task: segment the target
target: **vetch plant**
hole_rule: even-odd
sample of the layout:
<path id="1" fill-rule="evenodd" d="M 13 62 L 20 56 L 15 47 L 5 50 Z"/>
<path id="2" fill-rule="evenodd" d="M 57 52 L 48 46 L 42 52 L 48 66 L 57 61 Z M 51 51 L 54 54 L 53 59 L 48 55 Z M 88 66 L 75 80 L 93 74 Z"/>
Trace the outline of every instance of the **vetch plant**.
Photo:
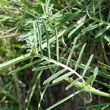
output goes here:
<path id="1" fill-rule="evenodd" d="M 60 104 L 81 93 L 82 92 L 89 93 L 91 97 L 93 94 L 104 97 L 110 97 L 110 93 L 102 91 L 98 89 L 94 88 L 94 82 L 102 85 L 105 87 L 110 88 L 110 85 L 96 79 L 98 75 L 99 76 L 108 79 L 110 78 L 110 75 L 100 71 L 99 67 L 95 65 L 92 68 L 90 65 L 95 56 L 93 52 L 89 48 L 89 52 L 90 53 L 86 54 L 87 48 L 95 42 L 101 42 L 101 46 L 104 51 L 104 40 L 109 42 L 109 36 L 105 32 L 109 30 L 110 26 L 108 22 L 110 18 L 109 13 L 108 16 L 107 21 L 104 21 L 101 11 L 101 3 L 104 1 L 98 1 L 98 4 L 94 3 L 97 2 L 94 0 L 89 4 L 89 2 L 85 2 L 90 5 L 86 5 L 78 0 L 72 0 L 71 4 L 75 6 L 74 8 L 66 6 L 64 9 L 62 6 L 56 5 L 56 2 L 48 0 L 45 1 L 45 3 L 41 0 L 36 5 L 40 4 L 41 11 L 35 13 L 34 16 L 34 11 L 30 9 L 26 5 L 27 11 L 21 8 L 20 10 L 35 18 L 25 23 L 27 31 L 20 35 L 18 41 L 22 41 L 26 43 L 21 47 L 27 49 L 27 54 L 23 55 L 4 63 L 0 64 L 0 70 L 4 69 L 8 67 L 30 59 L 30 63 L 24 65 L 9 72 L 8 75 L 13 75 L 33 65 L 32 72 L 38 74 L 33 85 L 26 104 L 26 110 L 30 110 L 31 100 L 36 88 L 40 81 L 42 75 L 45 70 L 51 71 L 51 75 L 43 82 L 44 89 L 39 100 L 37 110 L 41 110 L 41 103 L 43 99 L 44 95 L 50 84 L 52 85 L 57 84 L 63 81 L 68 82 L 68 86 L 64 89 L 67 91 L 71 88 L 75 87 L 79 89 L 78 90 L 52 105 L 46 110 L 51 110 Z M 12 97 L 10 97 L 18 103 L 19 101 Z M 70 3 L 65 1 L 63 5 Z M 79 73 L 78 69 L 83 71 L 80 72 Z M 90 75 L 86 75 L 89 71 Z M 88 57 L 85 58 L 83 57 L 84 55 Z M 76 21 L 77 17 L 79 20 Z M 30 28 L 27 29 L 28 25 Z M 105 65 L 100 62 L 100 64 Z M 89 102 L 93 99 L 89 99 L 91 100 L 87 102 Z M 98 17 L 95 15 L 99 15 Z"/>
<path id="2" fill-rule="evenodd" d="M 15 64 L 24 60 L 31 59 L 35 57 L 36 57 L 39 59 L 37 60 L 25 65 L 22 67 L 9 72 L 9 75 L 20 71 L 32 65 L 43 62 L 42 63 L 42 66 L 33 68 L 33 71 L 38 71 L 42 72 L 43 70 L 52 68 L 54 73 L 54 74 L 44 81 L 44 85 L 52 82 L 54 85 L 54 83 L 58 83 L 63 80 L 64 80 L 70 83 L 65 89 L 67 90 L 73 86 L 80 89 L 80 90 L 70 95 L 48 108 L 47 110 L 49 110 L 53 108 L 67 100 L 80 93 L 81 92 L 87 92 L 91 94 L 94 94 L 106 97 L 110 97 L 110 93 L 103 92 L 92 87 L 93 82 L 94 82 L 96 77 L 98 73 L 98 69 L 97 66 L 94 70 L 93 75 L 91 75 L 86 81 L 84 78 L 85 75 L 93 58 L 94 55 L 92 54 L 89 59 L 86 65 L 85 66 L 83 71 L 81 75 L 75 71 L 77 70 L 77 69 L 80 64 L 80 61 L 82 57 L 82 55 L 86 46 L 86 44 L 84 44 L 82 48 L 78 58 L 74 66 L 76 67 L 74 68 L 69 67 L 69 64 L 71 60 L 74 50 L 75 52 L 75 47 L 77 43 L 78 37 L 75 38 L 73 42 L 73 45 L 71 49 L 67 59 L 64 60 L 66 60 L 66 64 L 59 62 L 63 59 L 60 57 L 59 50 L 59 41 L 61 34 L 57 34 L 57 32 L 55 29 L 55 36 L 51 38 L 49 38 L 49 34 L 47 28 L 46 29 L 46 25 L 42 20 L 42 29 L 39 22 L 40 21 L 34 21 L 33 24 L 34 28 L 33 29 L 37 31 L 33 31 L 30 36 L 28 34 L 20 37 L 19 40 L 26 40 L 27 44 L 28 46 L 29 44 L 30 53 L 27 54 L 12 60 L 7 62 L 0 65 L 0 69 L 2 69 L 14 64 Z M 52 54 L 50 50 L 51 50 L 51 46 L 53 42 L 54 45 L 56 40 L 56 51 L 55 55 L 54 53 Z M 46 37 L 46 41 L 43 42 L 41 36 L 43 29 L 46 34 L 45 39 Z M 77 77 L 75 80 L 72 76 L 72 75 L 76 75 Z M 58 69 L 59 67 L 63 68 L 59 70 Z M 43 49 L 47 47 L 47 49 L 45 50 Z M 44 54 L 48 53 L 47 56 Z M 65 73 L 65 74 L 62 73 L 66 72 Z M 56 55 L 56 59 L 55 57 Z"/>

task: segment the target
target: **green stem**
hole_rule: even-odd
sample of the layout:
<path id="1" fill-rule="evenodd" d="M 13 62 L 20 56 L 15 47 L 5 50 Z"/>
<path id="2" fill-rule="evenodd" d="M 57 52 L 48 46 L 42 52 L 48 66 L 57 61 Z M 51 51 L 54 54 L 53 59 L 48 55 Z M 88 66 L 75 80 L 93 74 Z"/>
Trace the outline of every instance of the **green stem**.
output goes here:
<path id="1" fill-rule="evenodd" d="M 92 93 L 93 94 L 106 97 L 110 97 L 110 93 L 103 92 L 92 87 L 93 86 L 87 85 L 89 86 L 82 84 L 84 83 L 82 83 L 78 81 L 76 82 L 75 82 L 74 86 L 76 87 L 84 90 L 84 92 Z M 74 80 L 71 78 L 66 78 L 65 80 L 70 83 L 72 83 Z"/>

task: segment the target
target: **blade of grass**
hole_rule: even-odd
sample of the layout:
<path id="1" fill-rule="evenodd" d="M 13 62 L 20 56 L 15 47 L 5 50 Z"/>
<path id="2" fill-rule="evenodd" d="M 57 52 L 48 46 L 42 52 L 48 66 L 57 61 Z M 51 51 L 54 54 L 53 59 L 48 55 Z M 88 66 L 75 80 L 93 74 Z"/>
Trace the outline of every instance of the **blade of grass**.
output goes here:
<path id="1" fill-rule="evenodd" d="M 10 92 L 6 90 L 2 89 L 1 91 L 2 93 L 10 98 L 16 102 L 19 103 L 20 100 Z"/>
<path id="2" fill-rule="evenodd" d="M 42 71 L 40 71 L 33 86 L 31 92 L 29 96 L 28 102 L 26 108 L 26 110 L 29 110 L 29 106 L 33 95 L 38 83 L 38 81 L 40 78 L 42 74 Z"/>
<path id="3" fill-rule="evenodd" d="M 72 0 L 77 6 L 84 10 L 87 8 L 80 2 L 82 1 L 76 0 Z"/>
<path id="4" fill-rule="evenodd" d="M 86 20 L 84 21 L 79 24 L 68 34 L 68 38 L 70 38 L 70 35 L 71 37 L 73 33 L 74 33 L 82 26 L 88 21 Z"/>
<path id="5" fill-rule="evenodd" d="M 110 18 L 110 10 L 109 8 L 108 19 L 107 17 L 107 22 L 109 22 Z"/>
<path id="6" fill-rule="evenodd" d="M 110 28 L 110 26 L 107 26 L 101 30 L 96 34 L 95 38 L 98 38 L 100 36 Z"/>
<path id="7" fill-rule="evenodd" d="M 110 103 L 101 103 L 103 104 L 99 104 L 88 106 L 89 109 L 92 108 L 103 106 L 106 105 L 110 105 Z M 103 107 L 101 107 L 101 108 L 102 108 Z"/>
<path id="8" fill-rule="evenodd" d="M 41 27 L 39 25 L 38 21 L 36 21 L 37 25 L 38 34 L 38 38 L 40 49 L 41 55 L 43 55 L 42 45 L 42 41 L 41 32 Z"/>
<path id="9" fill-rule="evenodd" d="M 46 34 L 47 39 L 47 43 L 48 53 L 48 57 L 51 59 L 50 46 L 50 42 L 49 41 L 50 37 L 48 33 L 46 25 L 44 21 L 43 22 Z"/>
<path id="10" fill-rule="evenodd" d="M 79 56 L 77 61 L 75 65 L 75 72 L 77 69 L 79 64 L 83 54 L 86 44 L 84 44 L 82 48 Z"/>
<path id="11" fill-rule="evenodd" d="M 80 90 L 76 92 L 72 94 L 71 94 L 63 99 L 54 104 L 45 110 L 50 110 L 61 104 L 66 101 L 78 94 L 82 92 L 82 90 Z"/>
<path id="12" fill-rule="evenodd" d="M 49 13 L 49 8 L 50 0 L 46 0 L 46 15 L 50 14 Z"/>
<path id="13" fill-rule="evenodd" d="M 110 68 L 110 66 L 107 65 L 101 62 L 99 62 L 100 64 L 107 67 L 108 68 Z"/>
<path id="14" fill-rule="evenodd" d="M 13 28 L 12 28 L 1 34 L 1 36 L 2 36 L 12 31 L 13 31 L 19 27 L 15 27 Z"/>
<path id="15" fill-rule="evenodd" d="M 19 10 L 28 14 L 37 19 L 39 19 L 38 16 L 37 16 L 30 12 L 26 10 L 20 9 Z"/>
<path id="16" fill-rule="evenodd" d="M 37 40 L 38 42 L 37 34 L 36 21 L 34 21 L 33 24 L 34 35 L 35 45 L 35 49 L 36 53 L 38 50 L 37 46 L 38 46 Z M 33 41 L 31 40 L 32 38 L 30 36 L 31 43 Z M 32 44 L 33 44 L 34 43 L 32 43 Z"/>
<path id="17" fill-rule="evenodd" d="M 71 50 L 69 55 L 67 61 L 66 65 L 68 65 L 71 59 L 73 52 L 74 51 L 77 40 L 77 36 L 74 40 L 74 43 Z"/>
<path id="18" fill-rule="evenodd" d="M 100 0 L 98 2 L 99 11 L 99 15 L 102 22 L 102 18 L 101 9 L 101 4 Z"/>
<path id="19" fill-rule="evenodd" d="M 28 67 L 33 65 L 42 61 L 40 58 L 39 60 L 31 62 L 32 63 L 26 64 L 26 65 L 21 67 L 9 72 L 8 75 L 10 75 L 14 73 L 16 73 Z"/>
<path id="20" fill-rule="evenodd" d="M 110 36 L 104 35 L 103 39 L 104 38 L 109 44 L 110 42 Z"/>
<path id="21" fill-rule="evenodd" d="M 57 61 L 59 61 L 59 44 L 57 32 L 57 29 L 55 27 L 55 31 L 56 41 L 56 49 Z"/>
<path id="22" fill-rule="evenodd" d="M 84 33 L 95 29 L 96 28 L 100 27 L 102 24 L 103 23 L 97 23 L 99 24 L 92 25 L 87 27 L 80 31 Z"/>
<path id="23" fill-rule="evenodd" d="M 110 88 L 110 85 L 104 82 L 97 80 L 94 81 L 108 88 Z"/>
<path id="24" fill-rule="evenodd" d="M 84 77 L 86 72 L 87 71 L 90 64 L 92 60 L 94 55 L 92 54 L 89 59 L 86 65 L 82 74 L 82 77 Z"/>
<path id="25" fill-rule="evenodd" d="M 38 110 L 40 110 L 41 105 L 41 101 L 42 101 L 45 93 L 49 85 L 49 83 L 47 83 L 41 95 L 40 100 L 38 106 Z"/>

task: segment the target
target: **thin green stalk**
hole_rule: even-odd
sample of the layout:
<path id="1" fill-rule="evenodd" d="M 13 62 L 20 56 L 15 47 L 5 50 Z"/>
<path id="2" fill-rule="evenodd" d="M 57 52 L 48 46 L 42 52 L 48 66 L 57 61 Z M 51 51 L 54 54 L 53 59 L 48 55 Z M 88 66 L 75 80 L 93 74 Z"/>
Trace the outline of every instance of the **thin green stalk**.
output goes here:
<path id="1" fill-rule="evenodd" d="M 92 87 L 93 86 L 87 85 L 89 86 L 82 84 L 84 83 L 82 83 L 78 81 L 74 83 L 75 88 L 76 87 L 84 90 L 84 92 L 92 93 L 93 94 L 106 97 L 110 97 L 110 93 L 103 92 Z M 74 81 L 71 77 L 71 80 L 70 78 L 66 78 L 65 80 L 70 83 L 72 83 Z"/>

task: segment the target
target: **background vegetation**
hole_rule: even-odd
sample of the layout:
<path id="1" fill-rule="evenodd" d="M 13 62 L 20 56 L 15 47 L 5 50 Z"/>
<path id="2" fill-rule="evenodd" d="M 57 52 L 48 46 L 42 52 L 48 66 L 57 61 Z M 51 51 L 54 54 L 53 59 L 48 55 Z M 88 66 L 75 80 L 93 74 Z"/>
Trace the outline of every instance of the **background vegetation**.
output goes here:
<path id="1" fill-rule="evenodd" d="M 49 109 L 56 110 L 110 110 L 110 84 L 110 73 L 109 75 L 110 67 L 110 34 L 110 0 L 0 0 L 0 66 L 0 110 L 51 110 Z"/>

